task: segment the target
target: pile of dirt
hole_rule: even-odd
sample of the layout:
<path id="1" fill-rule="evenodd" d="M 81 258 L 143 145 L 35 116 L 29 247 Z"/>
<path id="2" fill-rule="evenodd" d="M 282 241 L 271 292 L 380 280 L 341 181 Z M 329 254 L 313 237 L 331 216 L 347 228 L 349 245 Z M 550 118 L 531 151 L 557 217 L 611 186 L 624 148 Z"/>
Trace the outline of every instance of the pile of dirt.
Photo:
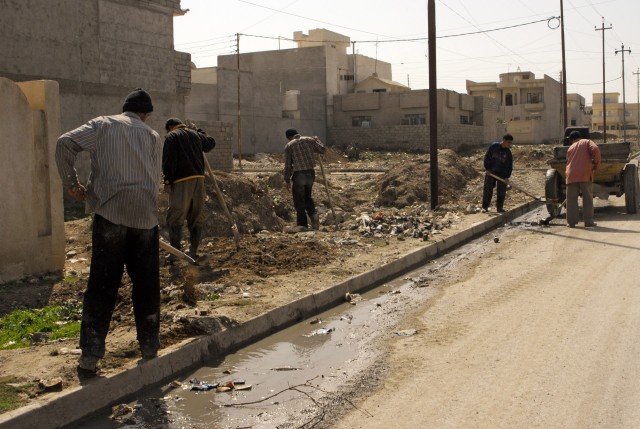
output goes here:
<path id="1" fill-rule="evenodd" d="M 379 186 L 377 204 L 383 206 L 391 206 L 400 208 L 429 201 L 430 197 L 430 158 L 426 156 L 416 156 L 394 165 L 379 180 Z M 438 150 L 438 184 L 439 196 L 444 204 L 456 201 L 459 197 L 460 191 L 464 189 L 469 181 L 479 176 L 479 174 L 470 162 L 460 157 L 453 151 L 449 149 Z"/>

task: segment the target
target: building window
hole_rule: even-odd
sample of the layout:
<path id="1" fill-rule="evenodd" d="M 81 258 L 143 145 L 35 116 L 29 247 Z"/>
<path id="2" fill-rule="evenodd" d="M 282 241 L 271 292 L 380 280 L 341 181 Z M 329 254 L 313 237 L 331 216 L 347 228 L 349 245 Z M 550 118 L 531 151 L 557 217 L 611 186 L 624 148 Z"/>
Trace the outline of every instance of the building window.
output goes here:
<path id="1" fill-rule="evenodd" d="M 569 122 L 571 122 L 570 125 L 572 126 L 576 126 L 577 124 L 575 119 L 573 119 Z"/>
<path id="2" fill-rule="evenodd" d="M 341 75 L 340 78 L 341 80 L 350 81 L 354 80 L 354 75 Z"/>
<path id="3" fill-rule="evenodd" d="M 611 101 L 610 97 L 601 97 L 600 100 L 600 104 L 607 104 L 611 103 Z"/>
<path id="4" fill-rule="evenodd" d="M 527 95 L 527 104 L 535 104 L 542 103 L 543 101 L 543 93 L 541 92 L 528 92 Z"/>
<path id="5" fill-rule="evenodd" d="M 509 106 L 513 105 L 513 95 L 509 93 L 505 95 L 505 105 Z"/>
<path id="6" fill-rule="evenodd" d="M 377 93 L 382 93 L 387 92 L 387 90 L 383 88 L 381 89 L 373 89 L 372 92 Z"/>
<path id="7" fill-rule="evenodd" d="M 284 111 L 282 113 L 282 118 L 285 119 L 294 119 L 294 114 L 292 112 Z"/>
<path id="8" fill-rule="evenodd" d="M 613 112 L 609 110 L 610 111 L 606 111 L 606 116 L 608 117 L 613 115 Z M 601 111 L 599 113 L 600 118 L 601 117 L 603 117 L 605 112 Z"/>
<path id="9" fill-rule="evenodd" d="M 469 117 L 465 115 L 460 115 L 460 124 L 469 124 Z"/>
<path id="10" fill-rule="evenodd" d="M 424 114 L 405 114 L 404 118 L 401 120 L 401 124 L 404 125 L 422 125 L 426 124 L 426 115 Z"/>
<path id="11" fill-rule="evenodd" d="M 356 116 L 352 117 L 352 126 L 355 127 L 371 127 L 372 123 L 372 119 L 371 116 Z"/>

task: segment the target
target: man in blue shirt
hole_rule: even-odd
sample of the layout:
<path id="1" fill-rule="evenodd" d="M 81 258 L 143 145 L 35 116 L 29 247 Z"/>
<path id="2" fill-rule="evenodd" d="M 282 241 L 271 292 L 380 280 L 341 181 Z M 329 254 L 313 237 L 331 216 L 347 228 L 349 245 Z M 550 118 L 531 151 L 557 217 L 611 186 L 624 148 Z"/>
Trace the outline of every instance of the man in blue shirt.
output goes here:
<path id="1" fill-rule="evenodd" d="M 493 193 L 493 188 L 497 186 L 496 207 L 499 213 L 505 212 L 504 207 L 504 202 L 506 197 L 507 183 L 512 173 L 513 163 L 512 154 L 510 149 L 514 137 L 510 134 L 505 134 L 501 142 L 495 142 L 490 145 L 485 155 L 484 160 L 485 175 L 482 204 L 482 211 L 486 213 L 489 208 Z M 502 178 L 504 182 L 498 180 L 489 174 Z"/>

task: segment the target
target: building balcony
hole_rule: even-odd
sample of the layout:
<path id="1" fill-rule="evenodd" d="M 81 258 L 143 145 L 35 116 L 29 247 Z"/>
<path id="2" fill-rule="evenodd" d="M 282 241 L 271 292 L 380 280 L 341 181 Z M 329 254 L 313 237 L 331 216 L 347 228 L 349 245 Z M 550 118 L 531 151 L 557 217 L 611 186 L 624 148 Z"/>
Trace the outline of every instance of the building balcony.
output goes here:
<path id="1" fill-rule="evenodd" d="M 528 103 L 524 104 L 524 109 L 528 112 L 539 112 L 543 111 L 545 107 L 545 103 Z"/>

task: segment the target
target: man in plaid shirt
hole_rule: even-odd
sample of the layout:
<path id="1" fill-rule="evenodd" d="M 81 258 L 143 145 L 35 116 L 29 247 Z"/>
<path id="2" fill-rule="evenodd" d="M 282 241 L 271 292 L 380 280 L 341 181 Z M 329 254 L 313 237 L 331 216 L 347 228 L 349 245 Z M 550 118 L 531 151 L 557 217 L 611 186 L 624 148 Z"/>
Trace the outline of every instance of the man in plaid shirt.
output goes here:
<path id="1" fill-rule="evenodd" d="M 297 225 L 306 228 L 308 227 L 307 214 L 311 220 L 313 229 L 319 229 L 319 220 L 312 197 L 312 189 L 315 179 L 315 157 L 314 153 L 322 154 L 326 152 L 326 148 L 320 140 L 316 137 L 301 136 L 295 129 L 288 129 L 285 133 L 288 140 L 284 150 L 285 157 L 284 174 L 284 178 L 288 189 L 292 191 L 293 200 L 297 215 Z"/>

